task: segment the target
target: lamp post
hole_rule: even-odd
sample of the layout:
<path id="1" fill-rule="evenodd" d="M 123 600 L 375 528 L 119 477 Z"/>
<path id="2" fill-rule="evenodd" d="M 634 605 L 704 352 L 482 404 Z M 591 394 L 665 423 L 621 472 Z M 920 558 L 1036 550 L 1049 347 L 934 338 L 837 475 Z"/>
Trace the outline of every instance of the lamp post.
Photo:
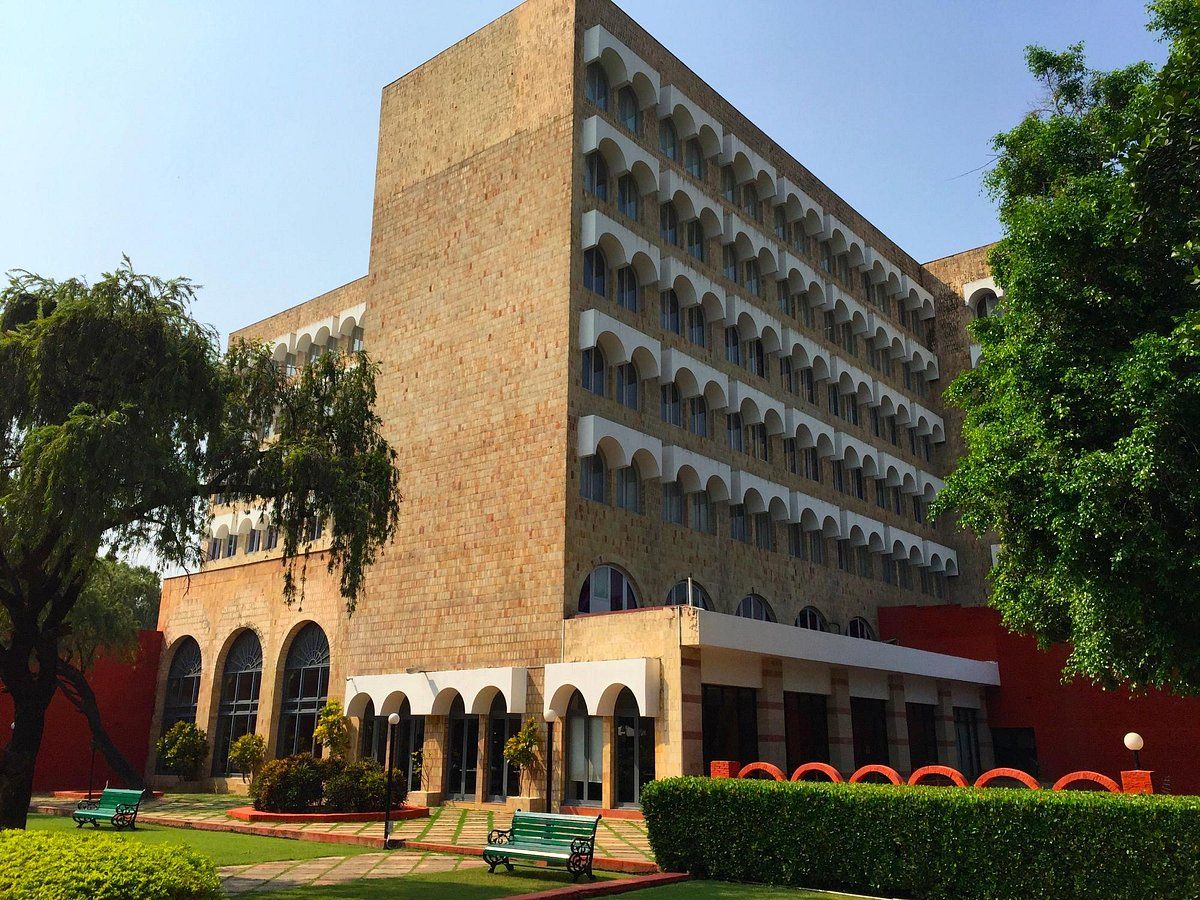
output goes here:
<path id="1" fill-rule="evenodd" d="M 1135 732 L 1129 732 L 1124 737 L 1124 746 L 1133 753 L 1135 770 L 1141 770 L 1139 752 L 1144 746 L 1144 741 L 1141 735 Z"/>
<path id="2" fill-rule="evenodd" d="M 392 801 L 393 774 L 395 750 L 394 731 L 400 720 L 398 713 L 394 712 L 388 716 L 387 746 L 388 764 L 383 845 L 385 850 L 390 848 L 390 832 Z"/>

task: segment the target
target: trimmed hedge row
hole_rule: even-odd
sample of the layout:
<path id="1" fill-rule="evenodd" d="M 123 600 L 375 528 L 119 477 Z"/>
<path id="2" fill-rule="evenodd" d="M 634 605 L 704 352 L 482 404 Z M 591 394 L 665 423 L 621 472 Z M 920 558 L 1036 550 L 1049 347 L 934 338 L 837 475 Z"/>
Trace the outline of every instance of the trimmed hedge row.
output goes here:
<path id="1" fill-rule="evenodd" d="M 1200 897 L 1200 798 L 1122 795 L 1085 791 L 882 786 L 683 777 L 654 781 L 643 788 L 642 805 L 656 859 L 664 869 L 728 881 L 762 883 L 928 898 L 1097 898 Z"/>
<path id="2" fill-rule="evenodd" d="M 255 810 L 290 813 L 306 813 L 320 811 L 340 813 L 382 811 L 386 803 L 386 777 L 380 765 L 373 759 L 350 761 L 334 758 L 317 759 L 307 754 L 299 754 L 267 762 L 252 782 L 250 792 Z M 404 779 L 393 779 L 393 803 L 403 802 L 405 795 Z"/>
<path id="3" fill-rule="evenodd" d="M 26 898 L 53 898 L 59 900 L 204 900 L 224 896 L 212 860 L 184 846 L 151 845 L 132 840 L 98 834 L 57 834 L 11 830 L 0 832 L 0 897 L 22 900 Z"/>

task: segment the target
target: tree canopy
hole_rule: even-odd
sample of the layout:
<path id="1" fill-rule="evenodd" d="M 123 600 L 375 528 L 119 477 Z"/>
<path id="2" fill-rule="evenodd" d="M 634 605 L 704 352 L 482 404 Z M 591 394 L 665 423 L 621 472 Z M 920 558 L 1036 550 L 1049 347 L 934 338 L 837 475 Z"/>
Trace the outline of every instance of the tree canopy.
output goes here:
<path id="1" fill-rule="evenodd" d="M 1191 0 L 1161 0 L 1151 6 L 1151 25 L 1169 45 L 1168 61 L 1158 72 L 1144 62 L 1107 73 L 1088 68 L 1082 44 L 1058 53 L 1034 46 L 1027 51 L 1028 66 L 1045 91 L 1040 107 L 995 141 L 998 158 L 985 183 L 999 204 L 1004 235 L 989 257 L 995 278 L 1004 291 L 1000 315 L 971 325 L 982 352 L 978 366 L 955 380 L 946 397 L 964 408 L 967 454 L 947 482 L 936 509 L 957 511 L 966 526 L 1000 540 L 992 601 L 1010 628 L 1073 645 L 1067 669 L 1108 684 L 1156 685 L 1180 692 L 1200 691 L 1200 131 L 1200 5 Z"/>
<path id="2" fill-rule="evenodd" d="M 363 587 L 364 573 L 394 531 L 399 505 L 395 453 L 381 434 L 374 408 L 376 367 L 364 353 L 322 355 L 293 376 L 281 371 L 265 345 L 238 342 L 221 354 L 215 333 L 191 317 L 195 287 L 187 278 L 163 279 L 137 273 L 127 261 L 92 285 L 80 279 L 57 281 L 26 272 L 13 273 L 0 295 L 0 603 L 11 626 L 0 644 L 0 679 L 13 697 L 17 715 L 11 741 L 0 756 L 0 826 L 23 825 L 45 711 L 57 684 L 55 674 L 71 617 L 93 576 L 102 545 L 117 555 L 148 550 L 166 563 L 197 565 L 212 496 L 268 513 L 282 538 L 282 602 L 301 596 L 308 557 L 307 525 L 315 520 L 328 524 L 328 570 L 338 573 L 340 591 L 351 613 Z"/>

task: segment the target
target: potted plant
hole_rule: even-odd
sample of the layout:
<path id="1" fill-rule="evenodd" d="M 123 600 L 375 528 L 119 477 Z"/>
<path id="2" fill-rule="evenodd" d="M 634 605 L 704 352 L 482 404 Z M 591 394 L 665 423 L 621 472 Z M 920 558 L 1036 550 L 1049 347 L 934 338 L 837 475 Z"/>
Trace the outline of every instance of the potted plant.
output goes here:
<path id="1" fill-rule="evenodd" d="M 546 799 L 534 797 L 537 784 L 536 779 L 542 771 L 541 750 L 543 738 L 539 725 L 533 717 L 528 717 L 519 730 L 509 738 L 504 747 L 503 754 L 506 761 L 518 769 L 520 776 L 520 795 L 509 799 L 510 806 L 530 811 L 540 811 L 545 809 Z"/>

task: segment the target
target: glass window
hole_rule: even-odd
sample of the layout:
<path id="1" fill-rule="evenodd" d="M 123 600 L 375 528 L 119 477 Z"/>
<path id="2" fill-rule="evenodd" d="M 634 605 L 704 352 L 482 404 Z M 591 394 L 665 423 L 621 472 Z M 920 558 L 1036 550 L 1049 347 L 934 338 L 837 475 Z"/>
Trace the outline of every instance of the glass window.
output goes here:
<path id="1" fill-rule="evenodd" d="M 740 601 L 734 615 L 761 621 L 775 622 L 776 618 L 772 609 L 765 599 L 756 594 L 749 594 Z"/>
<path id="2" fill-rule="evenodd" d="M 688 430 L 692 433 L 702 437 L 708 437 L 708 415 L 707 400 L 701 395 L 688 399 Z"/>
<path id="3" fill-rule="evenodd" d="M 716 534 L 716 526 L 714 509 L 710 496 L 706 490 L 699 490 L 688 495 L 689 517 L 689 524 L 692 529 L 703 533 Z"/>
<path id="4" fill-rule="evenodd" d="M 736 180 L 733 168 L 730 164 L 722 167 L 721 172 L 721 179 L 722 195 L 726 201 L 733 203 L 735 199 L 736 187 Z"/>
<path id="5" fill-rule="evenodd" d="M 619 806 L 635 806 L 640 804 L 641 791 L 645 784 L 654 780 L 655 734 L 655 719 L 641 716 L 634 696 L 628 688 L 623 688 L 617 699 L 614 712 L 614 748 L 617 802 Z"/>
<path id="6" fill-rule="evenodd" d="M 660 415 L 663 421 L 677 427 L 683 427 L 680 392 L 676 384 L 672 382 L 661 386 L 660 393 Z"/>
<path id="7" fill-rule="evenodd" d="M 796 626 L 803 628 L 823 632 L 828 631 L 828 624 L 824 615 L 814 606 L 809 605 L 803 608 L 796 620 Z"/>
<path id="8" fill-rule="evenodd" d="M 744 440 L 742 418 L 740 413 L 728 413 L 726 418 L 727 420 L 727 446 L 732 450 L 739 452 L 744 452 Z"/>
<path id="9" fill-rule="evenodd" d="M 601 717 L 589 715 L 583 697 L 576 691 L 569 702 L 565 721 L 566 739 L 566 763 L 567 773 L 566 798 L 569 803 L 580 805 L 599 806 L 602 801 L 603 759 L 603 739 L 604 721 Z"/>
<path id="10" fill-rule="evenodd" d="M 581 458 L 581 496 L 586 499 L 602 503 L 607 503 L 607 472 L 603 458 L 598 454 L 593 454 Z"/>
<path id="11" fill-rule="evenodd" d="M 640 119 L 638 98 L 630 86 L 624 86 L 618 92 L 618 116 L 621 123 L 626 129 L 635 134 L 640 133 Z"/>
<path id="12" fill-rule="evenodd" d="M 730 520 L 730 534 L 732 540 L 748 543 L 750 538 L 746 511 L 744 504 L 730 504 L 729 508 Z"/>
<path id="13" fill-rule="evenodd" d="M 741 338 L 739 330 L 736 325 L 732 325 L 725 328 L 725 356 L 727 361 L 739 366 L 742 366 L 742 355 Z"/>
<path id="14" fill-rule="evenodd" d="M 195 723 L 202 667 L 201 653 L 198 643 L 189 636 L 180 641 L 172 657 L 165 691 L 161 733 L 166 734 L 173 725 L 181 721 Z"/>
<path id="15" fill-rule="evenodd" d="M 769 442 L 765 424 L 757 423 L 746 427 L 748 439 L 747 446 L 747 453 L 755 458 L 765 461 L 769 460 Z"/>
<path id="16" fill-rule="evenodd" d="M 279 757 L 303 753 L 321 756 L 322 746 L 313 736 L 320 711 L 327 701 L 328 691 L 330 656 L 328 641 L 322 629 L 314 623 L 309 623 L 296 635 L 286 657 L 278 741 L 276 753 Z"/>
<path id="17" fill-rule="evenodd" d="M 981 772 L 981 758 L 980 754 L 977 710 L 972 708 L 954 707 L 955 730 L 960 771 L 968 778 L 975 779 Z"/>
<path id="18" fill-rule="evenodd" d="M 598 346 L 585 349 L 582 355 L 582 384 L 584 389 L 599 396 L 605 396 L 606 392 L 605 384 L 606 366 L 603 352 Z"/>
<path id="19" fill-rule="evenodd" d="M 703 180 L 705 176 L 705 159 L 702 147 L 698 139 L 694 137 L 687 140 L 685 147 L 685 168 L 688 173 L 699 180 Z"/>
<path id="20" fill-rule="evenodd" d="M 669 606 L 693 606 L 708 610 L 712 609 L 711 599 L 703 586 L 693 579 L 686 579 L 676 583 L 667 594 L 664 605 Z"/>
<path id="21" fill-rule="evenodd" d="M 601 565 L 594 569 L 584 583 L 579 598 L 579 612 L 591 613 L 631 609 L 638 608 L 637 597 L 631 582 L 625 574 L 613 566 Z"/>
<path id="22" fill-rule="evenodd" d="M 664 482 L 662 486 L 662 518 L 665 523 L 684 525 L 684 508 L 682 491 L 678 482 Z"/>
<path id="23" fill-rule="evenodd" d="M 607 110 L 609 98 L 609 83 L 607 75 L 602 65 L 598 61 L 590 63 L 587 67 L 585 75 L 586 98 L 602 109 Z"/>
<path id="24" fill-rule="evenodd" d="M 246 549 L 246 553 L 251 553 L 258 552 L 261 546 L 262 531 L 258 529 L 253 529 L 247 534 Z"/>
<path id="25" fill-rule="evenodd" d="M 769 512 L 754 513 L 753 519 L 755 544 L 760 550 L 774 550 L 773 530 Z"/>
<path id="26" fill-rule="evenodd" d="M 699 219 L 692 219 L 686 225 L 686 248 L 689 255 L 700 261 L 705 261 L 705 239 L 702 224 Z"/>
<path id="27" fill-rule="evenodd" d="M 750 258 L 746 261 L 745 266 L 744 285 L 748 292 L 756 296 L 760 295 L 761 291 L 760 268 L 757 259 Z"/>
<path id="28" fill-rule="evenodd" d="M 746 214 L 756 221 L 761 222 L 762 218 L 761 204 L 756 186 L 751 182 L 742 187 L 742 208 Z"/>
<path id="29" fill-rule="evenodd" d="M 452 704 L 448 718 L 448 746 L 446 772 L 446 794 L 449 799 L 474 801 L 478 771 L 479 716 L 466 713 L 463 698 L 457 694 Z"/>
<path id="30" fill-rule="evenodd" d="M 521 727 L 521 715 L 509 714 L 503 693 L 496 692 L 488 716 L 487 783 L 484 794 L 490 802 L 504 802 L 505 798 L 520 795 L 520 769 L 512 763 L 505 760 L 503 752 L 507 742 L 519 732 Z"/>
<path id="31" fill-rule="evenodd" d="M 617 399 L 622 405 L 635 410 L 639 409 L 640 392 L 638 371 L 633 363 L 628 363 L 618 366 L 615 373 Z"/>
<path id="32" fill-rule="evenodd" d="M 264 545 L 263 550 L 272 550 L 277 546 L 279 533 L 278 527 L 273 525 L 267 527 L 265 535 Z"/>
<path id="33" fill-rule="evenodd" d="M 635 179 L 629 172 L 619 177 L 617 184 L 617 206 L 620 213 L 637 221 L 640 217 L 640 190 Z"/>
<path id="34" fill-rule="evenodd" d="M 723 261 L 723 273 L 724 277 L 733 282 L 737 283 L 738 279 L 738 274 L 737 255 L 735 246 L 732 243 L 723 245 L 722 251 Z"/>
<path id="35" fill-rule="evenodd" d="M 228 756 L 230 745 L 238 738 L 249 733 L 254 733 L 256 729 L 263 660 L 261 645 L 257 636 L 251 629 L 244 629 L 234 641 L 227 655 L 223 669 L 211 774 L 215 776 L 229 775 Z"/>
<path id="36" fill-rule="evenodd" d="M 659 141 L 660 149 L 664 156 L 671 160 L 678 160 L 678 139 L 675 127 L 670 119 L 662 119 L 659 124 Z"/>
<path id="37" fill-rule="evenodd" d="M 350 352 L 358 352 L 364 350 L 364 332 L 362 326 L 356 326 L 351 333 L 350 338 Z"/>
<path id="38" fill-rule="evenodd" d="M 713 760 L 759 760 L 757 709 L 757 691 L 752 688 L 710 684 L 702 684 L 702 719 L 701 723 L 704 772 Z"/>
<path id="39" fill-rule="evenodd" d="M 687 308 L 686 314 L 687 330 L 687 336 L 689 341 L 696 346 L 703 347 L 707 346 L 705 317 L 703 307 L 698 304 Z"/>
<path id="40" fill-rule="evenodd" d="M 802 527 L 799 523 L 790 523 L 788 526 L 788 552 L 791 557 L 799 559 L 807 559 L 807 551 L 804 534 Z"/>
<path id="41" fill-rule="evenodd" d="M 860 639 L 871 640 L 875 639 L 874 631 L 868 622 L 861 617 L 854 617 L 849 622 L 847 628 L 847 634 L 851 637 Z"/>
<path id="42" fill-rule="evenodd" d="M 660 292 L 660 325 L 664 330 L 677 335 L 682 333 L 679 301 L 676 292 L 672 289 Z"/>
<path id="43" fill-rule="evenodd" d="M 617 270 L 616 277 L 616 300 L 621 307 L 633 312 L 637 312 L 639 307 L 640 288 L 636 271 L 630 266 L 625 266 Z"/>
<path id="44" fill-rule="evenodd" d="M 819 529 L 808 532 L 809 540 L 809 556 L 812 562 L 817 563 L 824 564 L 825 560 L 825 541 L 822 533 Z"/>
<path id="45" fill-rule="evenodd" d="M 821 482 L 821 474 L 820 459 L 818 451 L 816 447 L 804 448 L 802 453 L 803 471 L 804 476 L 812 481 Z"/>
<path id="46" fill-rule="evenodd" d="M 585 190 L 605 202 L 608 198 L 608 167 L 602 155 L 597 151 L 588 154 L 585 158 L 584 165 Z"/>
<path id="47" fill-rule="evenodd" d="M 782 241 L 786 241 L 787 231 L 786 211 L 782 205 L 774 207 L 774 231 L 777 238 Z"/>
<path id="48" fill-rule="evenodd" d="M 660 204 L 660 238 L 666 243 L 677 246 L 679 242 L 678 223 L 678 216 L 673 204 L 669 201 Z"/>
<path id="49" fill-rule="evenodd" d="M 601 296 L 607 296 L 607 261 L 602 251 L 597 246 L 584 251 L 584 284 L 585 288 Z"/>
<path id="50" fill-rule="evenodd" d="M 636 467 L 631 465 L 616 469 L 615 476 L 617 497 L 616 504 L 618 508 L 638 514 L 642 513 L 641 482 Z"/>
<path id="51" fill-rule="evenodd" d="M 768 378 L 767 356 L 761 339 L 754 339 L 746 343 L 745 365 L 750 372 L 762 378 Z"/>

